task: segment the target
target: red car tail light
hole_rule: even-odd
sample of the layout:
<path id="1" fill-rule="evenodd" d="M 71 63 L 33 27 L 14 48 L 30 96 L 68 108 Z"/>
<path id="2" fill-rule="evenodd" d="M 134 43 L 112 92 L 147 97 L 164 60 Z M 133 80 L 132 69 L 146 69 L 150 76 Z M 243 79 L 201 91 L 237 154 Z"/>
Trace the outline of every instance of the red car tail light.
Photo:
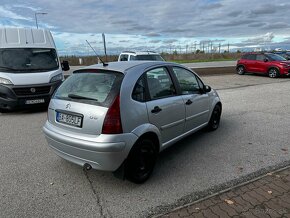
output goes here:
<path id="1" fill-rule="evenodd" d="M 122 125 L 121 121 L 120 110 L 120 96 L 118 95 L 111 106 L 108 110 L 106 116 L 104 120 L 102 131 L 102 134 L 118 134 L 123 133 Z"/>

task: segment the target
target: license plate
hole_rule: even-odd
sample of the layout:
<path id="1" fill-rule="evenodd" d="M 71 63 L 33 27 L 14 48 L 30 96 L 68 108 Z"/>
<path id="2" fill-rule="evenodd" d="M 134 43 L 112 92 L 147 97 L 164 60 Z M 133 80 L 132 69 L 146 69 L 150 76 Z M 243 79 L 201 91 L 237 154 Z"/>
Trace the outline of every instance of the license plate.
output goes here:
<path id="1" fill-rule="evenodd" d="M 63 123 L 69 125 L 78 127 L 82 127 L 82 116 L 74 115 L 61 112 L 56 112 L 56 121 L 60 123 Z"/>
<path id="2" fill-rule="evenodd" d="M 35 99 L 31 100 L 27 100 L 26 99 L 25 104 L 34 104 L 45 103 L 45 100 L 43 99 Z"/>

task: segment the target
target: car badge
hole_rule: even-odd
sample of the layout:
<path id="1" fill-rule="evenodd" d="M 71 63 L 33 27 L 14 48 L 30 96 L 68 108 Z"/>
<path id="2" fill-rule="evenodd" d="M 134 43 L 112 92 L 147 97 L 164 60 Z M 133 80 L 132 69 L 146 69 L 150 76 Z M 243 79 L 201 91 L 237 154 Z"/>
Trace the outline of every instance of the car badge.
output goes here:
<path id="1" fill-rule="evenodd" d="M 66 109 L 70 109 L 71 108 L 71 104 L 69 102 L 66 106 Z"/>
<path id="2" fill-rule="evenodd" d="M 30 89 L 31 93 L 35 93 L 36 91 L 36 89 L 34 88 L 32 88 Z"/>

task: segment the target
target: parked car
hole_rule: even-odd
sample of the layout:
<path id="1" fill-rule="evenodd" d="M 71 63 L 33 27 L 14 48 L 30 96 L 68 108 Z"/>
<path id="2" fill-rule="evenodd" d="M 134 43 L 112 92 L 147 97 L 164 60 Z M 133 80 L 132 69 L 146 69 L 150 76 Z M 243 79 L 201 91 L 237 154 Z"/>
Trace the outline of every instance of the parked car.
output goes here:
<path id="1" fill-rule="evenodd" d="M 202 81 L 193 71 L 178 64 L 163 62 L 145 62 L 135 61 L 133 62 L 111 62 L 107 66 L 95 65 L 76 71 L 61 85 L 52 98 L 48 110 L 48 119 L 43 128 L 48 144 L 57 155 L 69 161 L 89 169 L 94 169 L 106 171 L 112 171 L 136 183 L 141 183 L 148 179 L 154 167 L 158 153 L 183 138 L 205 127 L 210 130 L 215 130 L 219 127 L 222 105 L 217 92 L 206 85 Z"/>
<path id="2" fill-rule="evenodd" d="M 34 107 L 41 105 L 48 105 L 50 98 L 55 90 L 63 82 L 63 74 L 62 70 L 69 70 L 68 62 L 60 63 L 53 38 L 49 30 L 41 29 L 13 28 L 0 28 L 0 110 L 9 110 L 17 108 Z"/>
<path id="3" fill-rule="evenodd" d="M 165 61 L 161 56 L 160 54 L 155 52 L 149 51 L 136 52 L 130 51 L 123 51 L 119 56 L 118 61 Z"/>
<path id="4" fill-rule="evenodd" d="M 236 69 L 238 74 L 242 75 L 246 73 L 250 73 L 265 74 L 272 78 L 276 78 L 283 75 L 285 76 L 289 76 L 290 74 L 290 61 L 288 61 L 283 57 L 279 55 L 272 53 L 248 53 L 244 55 L 243 55 L 241 59 L 237 61 L 237 64 Z"/>

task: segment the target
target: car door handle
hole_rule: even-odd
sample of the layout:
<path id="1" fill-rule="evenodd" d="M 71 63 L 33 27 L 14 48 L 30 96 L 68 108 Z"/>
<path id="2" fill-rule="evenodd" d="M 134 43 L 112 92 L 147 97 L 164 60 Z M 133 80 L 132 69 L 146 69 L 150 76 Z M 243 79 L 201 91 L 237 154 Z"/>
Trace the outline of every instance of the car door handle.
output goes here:
<path id="1" fill-rule="evenodd" d="M 193 103 L 189 98 L 185 104 L 188 105 L 192 104 Z"/>
<path id="2" fill-rule="evenodd" d="M 153 110 L 150 111 L 153 113 L 158 113 L 163 110 L 158 106 L 155 106 Z"/>

